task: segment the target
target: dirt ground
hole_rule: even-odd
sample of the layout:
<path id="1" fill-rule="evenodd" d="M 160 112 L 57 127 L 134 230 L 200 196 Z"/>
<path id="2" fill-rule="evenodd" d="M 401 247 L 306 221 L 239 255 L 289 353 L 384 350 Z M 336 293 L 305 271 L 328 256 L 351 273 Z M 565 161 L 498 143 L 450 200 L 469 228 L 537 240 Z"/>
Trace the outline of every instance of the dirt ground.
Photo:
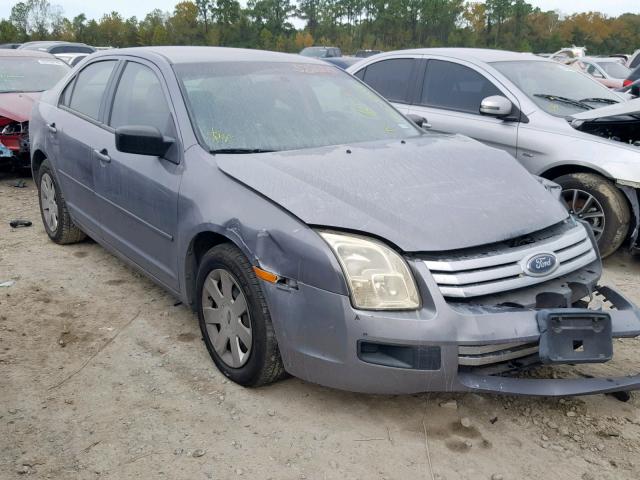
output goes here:
<path id="1" fill-rule="evenodd" d="M 625 404 L 609 395 L 561 399 L 531 399 L 470 394 L 458 395 L 428 394 L 404 396 L 373 396 L 336 391 L 291 378 L 268 387 L 252 390 L 228 382 L 214 367 L 202 343 L 195 315 L 169 295 L 91 241 L 61 248 L 49 241 L 42 226 L 33 182 L 26 178 L 27 188 L 14 188 L 17 177 L 0 173 L 0 282 L 15 281 L 14 285 L 0 288 L 0 478 L 108 479 L 229 479 L 234 478 L 271 479 L 577 479 L 640 479 L 640 392 Z M 605 283 L 613 284 L 640 304 L 640 260 L 621 252 L 606 261 Z M 616 359 L 640 371 L 639 340 L 616 341 Z M 7 223 L 16 217 L 34 221 L 31 228 L 11 229 Z"/>

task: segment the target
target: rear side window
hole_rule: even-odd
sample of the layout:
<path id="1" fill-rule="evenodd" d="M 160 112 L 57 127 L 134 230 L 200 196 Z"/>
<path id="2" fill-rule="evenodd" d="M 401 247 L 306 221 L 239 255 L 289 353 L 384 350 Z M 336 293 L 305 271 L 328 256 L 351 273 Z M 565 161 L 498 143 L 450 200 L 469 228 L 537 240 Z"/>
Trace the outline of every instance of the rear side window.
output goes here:
<path id="1" fill-rule="evenodd" d="M 100 61 L 92 64 L 83 69 L 76 78 L 74 87 L 68 102 L 68 107 L 93 119 L 98 119 L 101 102 L 107 86 L 110 77 L 116 64 L 116 61 Z M 66 90 L 63 96 L 63 102 L 68 98 Z"/>
<path id="2" fill-rule="evenodd" d="M 630 68 L 635 68 L 640 66 L 640 53 L 637 53 L 630 64 Z"/>
<path id="3" fill-rule="evenodd" d="M 402 103 L 407 103 L 408 99 L 410 81 L 412 74 L 414 63 L 414 59 L 388 59 L 372 64 L 366 67 L 363 80 L 366 83 L 383 96 L 390 101 Z"/>
<path id="4" fill-rule="evenodd" d="M 138 63 L 128 62 L 118 84 L 113 104 L 109 125 L 116 128 L 126 125 L 151 126 L 157 128 L 163 135 L 174 136 L 175 132 L 170 110 L 159 79 L 151 69 Z"/>
<path id="5" fill-rule="evenodd" d="M 491 82 L 479 73 L 465 66 L 445 61 L 435 60 L 429 60 L 421 97 L 421 104 L 436 107 L 458 111 L 479 114 L 480 104 L 484 98 L 494 95 L 503 95 L 501 91 Z"/>

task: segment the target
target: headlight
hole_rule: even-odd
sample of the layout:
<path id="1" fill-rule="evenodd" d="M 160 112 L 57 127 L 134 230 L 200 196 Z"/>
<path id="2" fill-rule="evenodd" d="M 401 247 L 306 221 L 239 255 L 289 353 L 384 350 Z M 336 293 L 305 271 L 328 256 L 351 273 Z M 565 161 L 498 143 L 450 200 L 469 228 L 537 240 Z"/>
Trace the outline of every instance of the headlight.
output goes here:
<path id="1" fill-rule="evenodd" d="M 380 242 L 362 237 L 331 232 L 320 232 L 320 234 L 333 250 L 341 266 L 347 281 L 350 291 L 352 303 L 356 308 L 374 310 L 399 310 L 416 309 L 420 307 L 420 301 L 417 289 L 412 275 L 404 259 L 394 251 Z"/>

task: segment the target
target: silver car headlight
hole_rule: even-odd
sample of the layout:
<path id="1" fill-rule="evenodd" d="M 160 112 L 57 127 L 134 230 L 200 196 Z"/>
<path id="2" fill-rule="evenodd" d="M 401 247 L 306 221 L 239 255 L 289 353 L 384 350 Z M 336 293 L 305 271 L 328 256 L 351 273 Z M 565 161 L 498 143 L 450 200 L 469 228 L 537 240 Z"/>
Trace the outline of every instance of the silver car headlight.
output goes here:
<path id="1" fill-rule="evenodd" d="M 394 251 L 379 241 L 359 236 L 323 231 L 319 234 L 329 245 L 340 263 L 348 284 L 352 303 L 355 308 L 371 310 L 399 310 L 418 309 L 420 305 L 420 299 L 414 279 L 404 259 Z"/>

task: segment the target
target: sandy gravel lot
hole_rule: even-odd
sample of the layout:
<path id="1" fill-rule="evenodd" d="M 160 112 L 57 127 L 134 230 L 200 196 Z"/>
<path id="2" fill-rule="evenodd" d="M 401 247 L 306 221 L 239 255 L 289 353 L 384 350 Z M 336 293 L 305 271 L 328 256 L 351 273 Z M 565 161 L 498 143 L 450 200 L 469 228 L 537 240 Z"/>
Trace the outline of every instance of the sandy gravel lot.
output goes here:
<path id="1" fill-rule="evenodd" d="M 33 182 L 27 179 L 27 188 L 14 188 L 15 176 L 0 173 L 0 282 L 15 280 L 11 287 L 0 287 L 0 478 L 108 479 L 418 479 L 539 479 L 588 480 L 640 478 L 640 393 L 624 404 L 609 395 L 568 399 L 528 399 L 482 395 L 448 395 L 378 396 L 344 393 L 291 378 L 266 388 L 248 390 L 226 381 L 213 365 L 200 338 L 196 316 L 170 296 L 91 241 L 61 248 L 49 241 L 41 224 Z M 640 260 L 621 253 L 606 261 L 606 282 L 616 286 L 640 303 Z M 640 370 L 640 341 L 617 342 L 616 362 Z M 34 221 L 33 227 L 12 230 L 7 223 L 17 217 Z"/>

